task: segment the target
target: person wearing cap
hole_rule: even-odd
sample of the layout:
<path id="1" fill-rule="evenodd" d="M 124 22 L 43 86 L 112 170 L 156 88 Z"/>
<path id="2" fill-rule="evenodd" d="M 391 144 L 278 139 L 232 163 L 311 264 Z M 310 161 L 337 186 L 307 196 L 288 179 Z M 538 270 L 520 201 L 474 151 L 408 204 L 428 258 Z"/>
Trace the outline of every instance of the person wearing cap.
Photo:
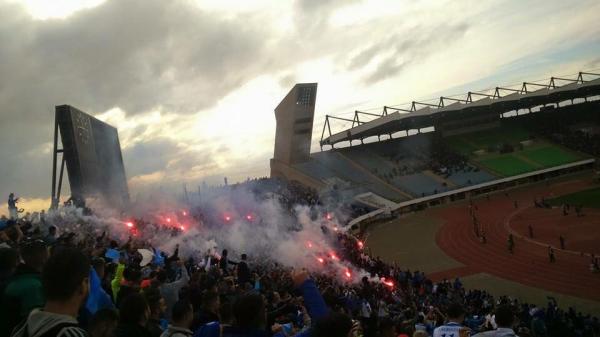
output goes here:
<path id="1" fill-rule="evenodd" d="M 449 321 L 445 324 L 434 329 L 433 337 L 445 337 L 449 336 L 462 337 L 468 337 L 470 334 L 470 329 L 461 325 L 465 317 L 465 311 L 463 307 L 460 303 L 452 303 L 446 308 L 446 313 Z"/>
<path id="2" fill-rule="evenodd" d="M 2 296 L 0 304 L 0 336 L 5 336 L 9 334 L 16 325 L 27 317 L 32 309 L 42 307 L 45 303 L 42 287 L 41 272 L 48 258 L 48 252 L 46 244 L 41 240 L 29 240 L 20 245 L 20 254 L 21 258 L 24 262 L 17 266 L 15 273 L 7 285 Z"/>
<path id="3" fill-rule="evenodd" d="M 483 332 L 475 335 L 472 337 L 518 337 L 512 328 L 514 323 L 515 317 L 514 313 L 512 309 L 509 305 L 501 305 L 497 307 L 495 314 L 495 319 L 497 326 L 496 330 Z"/>

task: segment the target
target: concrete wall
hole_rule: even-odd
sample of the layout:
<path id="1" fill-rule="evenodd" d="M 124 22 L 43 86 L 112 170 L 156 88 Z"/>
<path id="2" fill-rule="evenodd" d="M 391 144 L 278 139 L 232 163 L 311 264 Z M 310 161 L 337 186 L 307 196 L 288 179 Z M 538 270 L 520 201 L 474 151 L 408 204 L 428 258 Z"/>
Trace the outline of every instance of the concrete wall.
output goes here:
<path id="1" fill-rule="evenodd" d="M 271 173 L 271 177 L 285 178 L 290 181 L 296 181 L 304 185 L 314 189 L 318 190 L 324 187 L 325 185 L 324 183 L 305 174 L 291 166 L 285 163 L 280 162 L 275 159 L 271 159 L 270 162 Z"/>
<path id="2" fill-rule="evenodd" d="M 274 159 L 285 164 L 290 165 L 307 161 L 310 157 L 310 149 L 312 134 L 317 87 L 317 83 L 304 83 L 295 85 L 275 109 L 276 123 L 277 123 L 275 140 Z"/>

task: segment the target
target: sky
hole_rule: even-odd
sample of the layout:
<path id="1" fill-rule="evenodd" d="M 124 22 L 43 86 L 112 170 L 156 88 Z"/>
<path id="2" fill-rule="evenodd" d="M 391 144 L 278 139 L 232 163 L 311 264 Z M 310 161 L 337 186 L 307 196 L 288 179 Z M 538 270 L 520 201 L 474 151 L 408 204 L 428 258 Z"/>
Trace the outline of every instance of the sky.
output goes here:
<path id="1" fill-rule="evenodd" d="M 180 192 L 184 183 L 193 191 L 200 183 L 219 184 L 225 176 L 232 182 L 268 175 L 275 132 L 274 109 L 296 82 L 318 82 L 312 151 L 317 151 L 325 115 L 347 116 L 355 110 L 377 111 L 380 107 L 509 84 L 600 68 L 600 25 L 596 24 L 600 6 L 598 0 L 569 2 L 558 0 L 507 1 L 433 0 L 347 0 L 215 0 L 53 0 L 0 0 L 0 196 L 5 199 L 11 191 L 23 197 L 22 208 L 46 207 L 50 193 L 54 105 L 70 104 L 118 128 L 131 196 L 159 190 Z M 332 123 L 335 130 L 343 130 L 345 123 Z M 0 214 L 7 213 L 3 205 Z"/>

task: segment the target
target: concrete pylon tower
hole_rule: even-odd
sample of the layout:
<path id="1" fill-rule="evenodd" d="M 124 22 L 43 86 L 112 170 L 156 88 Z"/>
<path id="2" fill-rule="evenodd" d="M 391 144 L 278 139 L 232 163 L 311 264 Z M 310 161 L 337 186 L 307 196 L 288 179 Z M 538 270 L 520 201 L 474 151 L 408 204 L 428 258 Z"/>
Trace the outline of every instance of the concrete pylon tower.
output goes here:
<path id="1" fill-rule="evenodd" d="M 310 152 L 317 87 L 317 83 L 300 83 L 295 85 L 275 109 L 276 123 L 276 131 L 274 156 L 271 162 L 271 176 L 281 176 L 283 175 L 277 167 L 281 165 L 287 166 L 308 161 L 310 157 Z"/>

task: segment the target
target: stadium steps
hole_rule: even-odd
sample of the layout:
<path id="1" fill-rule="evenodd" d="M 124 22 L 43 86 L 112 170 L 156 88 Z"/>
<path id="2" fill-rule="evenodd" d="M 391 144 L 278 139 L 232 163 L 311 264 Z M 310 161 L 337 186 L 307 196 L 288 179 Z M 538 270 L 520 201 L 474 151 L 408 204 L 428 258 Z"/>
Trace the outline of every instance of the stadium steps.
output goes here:
<path id="1" fill-rule="evenodd" d="M 473 166 L 478 168 L 481 171 L 488 173 L 497 179 L 498 178 L 503 177 L 503 176 L 498 174 L 498 173 L 493 171 L 482 165 L 478 162 L 474 160 L 472 159 L 474 158 L 469 158 L 469 164 Z"/>
<path id="2" fill-rule="evenodd" d="M 442 192 L 449 190 L 448 188 L 443 186 L 436 180 L 426 175 L 421 172 L 394 177 L 392 180 L 396 186 L 402 186 L 402 188 L 408 191 L 417 197 L 420 197 Z"/>
<path id="3" fill-rule="evenodd" d="M 403 193 L 399 193 L 399 189 L 391 188 L 386 184 L 382 184 L 379 179 L 369 174 L 364 174 L 363 170 L 358 170 L 355 165 L 351 165 L 351 161 L 346 158 L 338 151 L 326 151 L 313 154 L 313 158 L 317 160 L 319 164 L 324 166 L 337 177 L 347 181 L 356 187 L 362 187 L 387 199 L 397 202 L 409 199 Z"/>
<path id="4" fill-rule="evenodd" d="M 373 180 L 374 180 L 390 189 L 394 190 L 405 198 L 409 199 L 413 198 L 413 196 L 393 185 L 388 183 L 380 178 L 369 170 L 350 158 L 346 155 L 340 152 L 339 155 L 351 165 L 368 176 Z"/>
<path id="5" fill-rule="evenodd" d="M 435 180 L 441 184 L 446 184 L 449 189 L 453 189 L 458 187 L 455 183 L 440 176 L 434 173 L 433 171 L 429 170 L 424 170 L 422 173 L 425 175 L 430 177 Z"/>
<path id="6" fill-rule="evenodd" d="M 490 181 L 495 179 L 496 177 L 484 170 L 478 170 L 480 171 L 463 172 L 465 171 L 454 172 L 446 179 L 451 181 L 459 187 L 474 185 L 485 182 Z"/>

